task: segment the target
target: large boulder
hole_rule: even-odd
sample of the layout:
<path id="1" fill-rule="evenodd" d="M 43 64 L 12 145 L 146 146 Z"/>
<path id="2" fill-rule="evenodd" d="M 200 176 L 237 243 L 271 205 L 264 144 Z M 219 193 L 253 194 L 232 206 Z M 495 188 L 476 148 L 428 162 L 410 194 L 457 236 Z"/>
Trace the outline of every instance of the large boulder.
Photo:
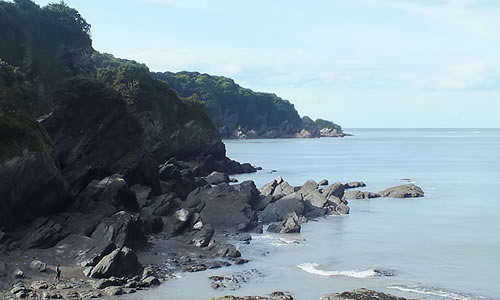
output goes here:
<path id="1" fill-rule="evenodd" d="M 90 277 L 95 278 L 108 278 L 112 276 L 119 277 L 130 277 L 136 275 L 140 271 L 142 267 L 138 260 L 137 256 L 131 249 L 126 247 L 115 249 L 115 250 L 109 254 L 103 257 L 96 266 L 94 266 L 90 274 Z"/>
<path id="2" fill-rule="evenodd" d="M 221 183 L 229 183 L 230 181 L 230 179 L 228 175 L 227 174 L 215 171 L 209 175 L 205 177 L 205 179 L 208 183 L 213 185 L 217 185 Z"/>
<path id="3" fill-rule="evenodd" d="M 234 185 L 223 183 L 211 188 L 199 188 L 190 193 L 183 205 L 187 208 L 197 210 L 204 224 L 210 224 L 214 227 L 215 231 L 243 231 L 250 230 L 256 227 L 258 221 L 256 213 L 252 206 L 256 204 L 259 199 L 258 191 L 253 182 L 249 181 Z"/>
<path id="4" fill-rule="evenodd" d="M 424 193 L 422 189 L 414 184 L 404 184 L 406 185 L 401 185 L 389 188 L 380 192 L 381 197 L 400 198 L 407 198 L 424 197 Z"/>
<path id="5" fill-rule="evenodd" d="M 120 210 L 135 211 L 135 212 L 139 210 L 139 205 L 136 198 L 136 194 L 130 190 L 125 180 L 119 175 L 112 175 L 114 176 L 107 177 L 101 180 L 93 180 L 79 196 L 77 201 L 75 204 L 75 208 L 80 211 L 84 210 L 94 202 L 106 202 L 114 206 Z"/>
<path id="6" fill-rule="evenodd" d="M 406 298 L 394 296 L 392 295 L 363 288 L 356 290 L 324 295 L 319 298 L 322 300 L 407 300 Z"/>
<path id="7" fill-rule="evenodd" d="M 291 216 L 282 222 L 270 224 L 267 229 L 268 232 L 279 233 L 299 233 L 301 229 L 300 223 L 297 216 L 295 215 L 296 216 Z"/>
<path id="8" fill-rule="evenodd" d="M 295 192 L 295 188 L 289 184 L 280 176 L 269 183 L 263 186 L 260 190 L 261 194 L 265 196 L 272 195 L 278 197 L 289 195 Z"/>
<path id="9" fill-rule="evenodd" d="M 343 198 L 346 187 L 345 185 L 339 182 L 335 182 L 323 190 L 323 193 L 328 200 L 331 196 L 333 196 L 341 199 Z"/>
<path id="10" fill-rule="evenodd" d="M 115 243 L 119 247 L 125 246 L 133 248 L 138 248 L 145 245 L 147 241 L 147 239 L 143 231 L 142 224 L 142 220 L 139 215 L 129 213 L 124 211 L 120 211 L 112 216 L 101 221 L 101 222 L 92 233 L 91 237 L 105 244 L 111 242 Z"/>
<path id="11" fill-rule="evenodd" d="M 301 195 L 293 193 L 278 200 L 270 204 L 263 210 L 261 215 L 261 219 L 263 223 L 269 223 L 282 221 L 286 219 L 291 216 L 295 215 L 302 216 L 304 213 L 304 202 Z"/>
<path id="12" fill-rule="evenodd" d="M 71 260 L 83 267 L 95 266 L 103 257 L 109 254 L 116 249 L 116 245 L 112 242 L 107 242 L 80 235 L 72 234 L 59 242 L 55 247 L 58 254 L 58 257 Z"/>

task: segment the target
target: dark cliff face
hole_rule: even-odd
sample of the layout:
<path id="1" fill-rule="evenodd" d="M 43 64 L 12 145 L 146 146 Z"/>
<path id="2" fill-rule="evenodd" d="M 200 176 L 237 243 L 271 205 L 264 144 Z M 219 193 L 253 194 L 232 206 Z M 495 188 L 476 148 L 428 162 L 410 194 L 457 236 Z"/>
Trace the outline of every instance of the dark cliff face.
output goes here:
<path id="1" fill-rule="evenodd" d="M 151 74 L 146 66 L 133 61 L 117 59 L 110 55 L 95 53 L 93 57 L 98 69 L 98 79 L 106 83 L 120 93 L 129 106 L 130 110 L 138 119 L 144 131 L 145 144 L 160 164 L 171 157 L 188 160 L 199 156 L 212 155 L 218 158 L 225 158 L 225 149 L 220 139 L 220 135 L 206 114 L 201 104 L 195 99 L 180 99 L 166 82 L 152 78 Z"/>
<path id="2" fill-rule="evenodd" d="M 243 88 L 235 83 L 232 79 L 193 72 L 182 72 L 176 73 L 167 72 L 163 73 L 153 73 L 154 77 L 166 81 L 182 97 L 189 97 L 195 95 L 203 102 L 207 113 L 223 137 L 267 137 L 271 138 L 278 137 L 294 137 L 302 128 L 302 120 L 292 104 L 288 101 L 280 98 L 274 94 L 264 93 L 259 93 Z"/>

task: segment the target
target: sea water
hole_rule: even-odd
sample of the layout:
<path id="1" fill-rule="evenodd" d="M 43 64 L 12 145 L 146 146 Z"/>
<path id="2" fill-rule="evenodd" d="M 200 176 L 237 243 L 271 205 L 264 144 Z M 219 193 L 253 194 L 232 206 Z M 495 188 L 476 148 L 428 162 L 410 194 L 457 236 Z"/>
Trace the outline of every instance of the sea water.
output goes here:
<path id="1" fill-rule="evenodd" d="M 254 235 L 250 245 L 237 244 L 244 257 L 251 260 L 248 264 L 192 274 L 180 274 L 178 279 L 170 280 L 158 288 L 137 294 L 135 299 L 205 299 L 225 295 L 265 295 L 277 290 L 291 292 L 297 300 L 317 300 L 323 294 L 364 287 L 415 299 L 500 299 L 500 129 L 351 129 L 352 137 L 307 139 L 225 140 L 229 158 L 263 167 L 258 173 L 236 176 L 238 180 L 254 180 L 259 187 L 280 175 L 296 187 L 309 179 L 319 180 L 324 178 L 332 182 L 364 181 L 367 186 L 361 190 L 377 192 L 389 187 L 410 182 L 417 184 L 425 191 L 425 197 L 410 199 L 391 199 L 349 200 L 350 214 L 343 216 L 330 216 L 302 225 L 301 233 L 288 235 L 270 234 Z M 209 275 L 247 274 L 249 281 L 238 284 L 236 290 L 213 290 L 210 286 Z"/>

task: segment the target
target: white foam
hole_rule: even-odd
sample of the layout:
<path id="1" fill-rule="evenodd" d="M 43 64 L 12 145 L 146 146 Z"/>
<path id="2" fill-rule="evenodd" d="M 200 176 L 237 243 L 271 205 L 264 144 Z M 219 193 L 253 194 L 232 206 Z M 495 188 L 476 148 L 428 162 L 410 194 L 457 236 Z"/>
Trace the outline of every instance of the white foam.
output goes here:
<path id="1" fill-rule="evenodd" d="M 372 269 L 364 270 L 358 270 L 336 271 L 332 271 L 322 270 L 317 268 L 319 265 L 315 263 L 303 263 L 296 266 L 304 271 L 313 274 L 324 276 L 343 276 L 355 278 L 367 278 L 374 277 L 377 275 L 376 271 Z"/>
<path id="2" fill-rule="evenodd" d="M 425 295 L 435 296 L 445 298 L 460 300 L 485 299 L 483 297 L 474 297 L 469 295 L 465 295 L 441 289 L 433 288 L 418 287 L 410 286 L 388 286 L 389 289 L 393 289 L 404 292 L 408 292 Z"/>

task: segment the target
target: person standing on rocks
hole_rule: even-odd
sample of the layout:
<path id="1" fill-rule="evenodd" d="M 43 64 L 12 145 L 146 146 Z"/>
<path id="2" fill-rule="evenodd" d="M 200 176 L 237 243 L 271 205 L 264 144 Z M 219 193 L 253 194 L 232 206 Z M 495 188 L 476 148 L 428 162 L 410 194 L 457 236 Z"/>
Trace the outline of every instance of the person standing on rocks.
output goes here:
<path id="1" fill-rule="evenodd" d="M 60 265 L 57 265 L 56 270 L 55 269 L 56 273 L 55 280 L 58 281 L 60 280 L 61 276 L 61 272 Z"/>

